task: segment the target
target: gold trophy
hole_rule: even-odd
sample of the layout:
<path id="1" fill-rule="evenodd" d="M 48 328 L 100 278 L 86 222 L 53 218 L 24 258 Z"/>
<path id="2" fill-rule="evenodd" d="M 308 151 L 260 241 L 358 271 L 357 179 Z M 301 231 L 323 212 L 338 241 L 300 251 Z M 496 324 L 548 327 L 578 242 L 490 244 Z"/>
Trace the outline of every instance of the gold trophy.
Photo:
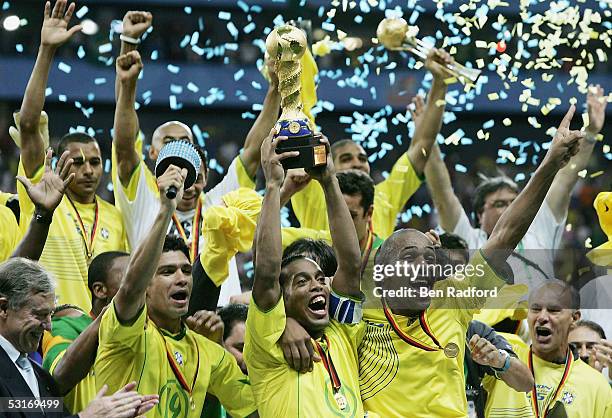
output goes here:
<path id="1" fill-rule="evenodd" d="M 418 31 L 418 27 L 410 27 L 406 21 L 402 18 L 386 18 L 381 21 L 377 29 L 377 37 L 381 44 L 390 50 L 397 51 L 409 51 L 418 57 L 424 62 L 433 47 L 416 37 Z M 469 68 L 457 63 L 445 65 L 450 73 L 459 79 L 463 82 L 467 80 L 471 83 L 475 83 L 482 72 L 477 69 Z"/>
<path id="2" fill-rule="evenodd" d="M 296 27 L 286 24 L 273 30 L 266 39 L 266 48 L 269 59 L 273 61 L 279 81 L 279 91 L 281 98 L 282 113 L 277 124 L 277 136 L 285 136 L 289 138 L 278 144 L 277 152 L 282 153 L 292 151 L 299 151 L 299 156 L 282 160 L 282 164 L 285 169 L 296 168 L 310 168 L 327 164 L 327 158 L 326 147 L 319 142 L 320 136 L 315 136 L 312 124 L 302 110 L 300 95 L 301 85 L 300 81 L 301 69 L 300 59 L 308 46 L 305 33 Z"/>

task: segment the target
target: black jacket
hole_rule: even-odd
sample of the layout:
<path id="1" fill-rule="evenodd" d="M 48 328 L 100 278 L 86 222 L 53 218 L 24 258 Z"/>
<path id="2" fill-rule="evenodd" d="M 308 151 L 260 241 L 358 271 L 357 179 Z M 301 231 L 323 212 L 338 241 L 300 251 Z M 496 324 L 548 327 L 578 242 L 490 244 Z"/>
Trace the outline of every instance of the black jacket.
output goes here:
<path id="1" fill-rule="evenodd" d="M 11 398 L 24 397 L 33 398 L 34 396 L 21 374 L 2 347 L 0 347 L 0 398 Z M 41 398 L 50 397 L 61 397 L 54 380 L 48 372 L 34 362 L 31 362 L 38 382 L 40 395 Z M 0 417 L 5 418 L 23 418 L 48 417 L 52 418 L 69 417 L 78 418 L 70 413 L 64 405 L 63 412 L 49 412 L 45 413 L 41 412 L 12 412 L 0 411 Z"/>

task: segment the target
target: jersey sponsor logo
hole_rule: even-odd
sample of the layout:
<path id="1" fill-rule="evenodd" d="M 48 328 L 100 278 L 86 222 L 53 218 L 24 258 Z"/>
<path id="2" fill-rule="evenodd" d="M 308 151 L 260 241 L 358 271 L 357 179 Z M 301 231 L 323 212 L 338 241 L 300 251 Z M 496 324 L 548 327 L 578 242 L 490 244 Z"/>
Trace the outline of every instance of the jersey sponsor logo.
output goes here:
<path id="1" fill-rule="evenodd" d="M 106 240 L 109 238 L 109 232 L 106 228 L 102 227 L 100 233 L 102 238 Z"/>
<path id="2" fill-rule="evenodd" d="M 167 381 L 165 385 L 161 389 L 159 393 L 159 403 L 157 408 L 161 418 L 187 418 L 189 410 L 189 399 L 187 394 L 177 380 L 172 379 Z"/>

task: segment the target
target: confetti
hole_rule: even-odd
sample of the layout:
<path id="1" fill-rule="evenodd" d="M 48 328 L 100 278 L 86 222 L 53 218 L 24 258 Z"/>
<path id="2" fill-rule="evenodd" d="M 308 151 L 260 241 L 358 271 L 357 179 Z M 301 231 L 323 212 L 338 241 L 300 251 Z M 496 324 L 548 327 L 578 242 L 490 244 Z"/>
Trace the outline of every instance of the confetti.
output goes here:
<path id="1" fill-rule="evenodd" d="M 58 69 L 63 72 L 67 74 L 70 74 L 71 70 L 71 66 L 63 62 L 59 62 L 58 65 Z"/>

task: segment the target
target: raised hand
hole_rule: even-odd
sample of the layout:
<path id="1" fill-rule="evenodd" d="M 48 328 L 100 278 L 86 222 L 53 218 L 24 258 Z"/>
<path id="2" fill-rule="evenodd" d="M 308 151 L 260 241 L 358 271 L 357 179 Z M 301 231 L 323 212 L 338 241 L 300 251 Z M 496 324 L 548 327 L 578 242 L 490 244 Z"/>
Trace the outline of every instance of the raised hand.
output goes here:
<path id="1" fill-rule="evenodd" d="M 122 31 L 123 35 L 133 38 L 138 39 L 151 27 L 152 23 L 153 16 L 150 12 L 142 11 L 128 11 L 125 15 L 123 19 L 123 27 Z"/>
<path id="2" fill-rule="evenodd" d="M 210 340 L 222 345 L 223 343 L 224 324 L 220 316 L 212 311 L 201 310 L 196 312 L 185 320 L 187 325 L 192 331 L 204 336 Z"/>
<path id="3" fill-rule="evenodd" d="M 319 137 L 319 142 L 326 146 L 327 156 L 327 163 L 325 166 L 317 167 L 306 169 L 306 173 L 312 178 L 322 183 L 334 177 L 336 172 L 331 153 L 331 149 L 329 141 L 327 137 L 320 133 L 319 133 L 314 135 Z"/>
<path id="4" fill-rule="evenodd" d="M 122 82 L 135 82 L 137 79 L 143 67 L 143 64 L 139 52 L 134 50 L 118 57 L 116 61 L 116 70 L 118 78 Z"/>
<path id="5" fill-rule="evenodd" d="M 306 187 L 311 180 L 310 176 L 306 173 L 304 169 L 289 169 L 286 174 L 283 184 L 281 188 L 281 202 L 287 201 L 296 193 L 300 191 Z"/>
<path id="6" fill-rule="evenodd" d="M 187 175 L 187 171 L 171 164 L 162 175 L 157 180 L 158 188 L 160 192 L 160 200 L 162 205 L 173 213 L 176 209 L 177 204 L 182 198 L 184 190 L 184 182 Z M 177 196 L 173 199 L 168 199 L 165 192 L 172 186 L 176 187 L 177 191 Z"/>
<path id="7" fill-rule="evenodd" d="M 277 154 L 276 149 L 280 142 L 287 139 L 287 137 L 281 136 L 274 138 L 276 132 L 276 128 L 273 128 L 269 135 L 263 142 L 261 148 L 261 165 L 263 170 L 267 185 L 281 186 L 284 179 L 284 169 L 281 163 L 282 160 L 288 158 L 299 156 L 299 151 L 294 151 Z"/>
<path id="8" fill-rule="evenodd" d="M 56 48 L 63 44 L 77 32 L 81 31 L 81 25 L 76 25 L 69 29 L 67 28 L 75 8 L 75 3 L 71 3 L 67 8 L 67 0 L 57 0 L 52 11 L 50 1 L 45 2 L 44 19 L 41 31 L 41 45 Z"/>
<path id="9" fill-rule="evenodd" d="M 564 167 L 574 155 L 578 154 L 581 139 L 585 136 L 584 132 L 569 129 L 571 121 L 575 111 L 575 107 L 573 104 L 564 117 L 556 132 L 549 149 L 545 157 L 545 161 L 547 160 L 558 166 L 559 169 Z"/>
<path id="10" fill-rule="evenodd" d="M 441 81 L 452 76 L 446 67 L 446 65 L 453 64 L 454 60 L 449 53 L 441 49 L 432 48 L 427 57 L 425 62 L 425 66 L 432 74 L 437 81 Z"/>
<path id="11" fill-rule="evenodd" d="M 586 128 L 587 132 L 593 135 L 597 135 L 601 130 L 604 124 L 607 101 L 604 95 L 604 89 L 599 85 L 594 86 L 590 86 L 588 95 L 587 96 L 587 107 L 589 119 L 589 124 Z"/>
<path id="12" fill-rule="evenodd" d="M 501 354 L 497 348 L 489 341 L 486 339 L 476 334 L 473 335 L 468 344 L 471 352 L 471 356 L 474 361 L 479 364 L 496 368 L 502 368 L 505 362 L 505 358 Z"/>
<path id="13" fill-rule="evenodd" d="M 30 180 L 22 176 L 17 176 L 17 180 L 24 186 L 28 195 L 36 208 L 48 214 L 52 214 L 61 201 L 69 184 L 73 181 L 75 174 L 69 172 L 73 162 L 73 158 L 68 158 L 69 152 L 65 151 L 60 158 L 54 172 L 51 167 L 52 151 L 48 149 L 45 161 L 45 170 L 40 182 L 34 185 Z"/>
<path id="14" fill-rule="evenodd" d="M 110 396 L 105 396 L 108 386 L 105 384 L 85 410 L 78 414 L 80 418 L 129 418 L 142 415 L 152 409 L 159 401 L 159 395 L 141 395 L 134 391 L 137 383 L 131 382 Z"/>

